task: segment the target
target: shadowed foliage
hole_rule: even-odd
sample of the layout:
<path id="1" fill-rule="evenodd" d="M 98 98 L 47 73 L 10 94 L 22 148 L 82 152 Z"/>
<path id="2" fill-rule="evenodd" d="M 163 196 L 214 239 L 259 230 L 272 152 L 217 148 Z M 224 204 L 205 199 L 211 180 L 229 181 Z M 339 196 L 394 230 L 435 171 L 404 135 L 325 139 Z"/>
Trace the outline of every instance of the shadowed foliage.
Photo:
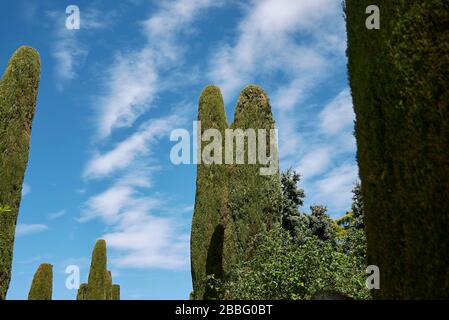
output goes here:
<path id="1" fill-rule="evenodd" d="M 368 256 L 368 264 L 379 265 L 381 289 L 373 291 L 374 297 L 382 299 L 424 299 L 449 297 L 449 239 L 447 235 L 449 227 L 449 93 L 447 86 L 449 82 L 449 2 L 438 0 L 419 1 L 415 0 L 375 1 L 380 9 L 380 30 L 366 30 L 365 23 L 367 6 L 373 4 L 371 0 L 346 0 L 346 7 L 348 43 L 349 75 L 356 118 L 357 159 L 359 166 L 364 206 Z"/>
<path id="2" fill-rule="evenodd" d="M 33 278 L 32 284 L 28 296 L 28 300 L 51 300 L 52 298 L 53 274 L 53 270 L 52 272 L 53 266 L 50 264 L 41 264 L 37 270 Z"/>
<path id="3" fill-rule="evenodd" d="M 223 259 L 223 252 L 224 230 L 224 226 L 220 223 L 215 229 L 211 239 L 206 262 L 206 275 L 213 275 L 217 279 L 221 279 L 223 276 L 223 267 L 222 263 Z M 206 286 L 204 297 L 204 299 L 209 300 L 218 298 L 215 291 L 211 290 L 209 286 Z"/>
<path id="4" fill-rule="evenodd" d="M 23 46 L 19 48 L 13 55 L 0 82 L 0 205 L 10 209 L 0 213 L 0 300 L 5 299 L 10 282 L 15 230 L 21 198 L 22 185 L 29 154 L 30 135 L 35 109 L 40 73 L 40 61 L 39 54 L 33 48 Z"/>

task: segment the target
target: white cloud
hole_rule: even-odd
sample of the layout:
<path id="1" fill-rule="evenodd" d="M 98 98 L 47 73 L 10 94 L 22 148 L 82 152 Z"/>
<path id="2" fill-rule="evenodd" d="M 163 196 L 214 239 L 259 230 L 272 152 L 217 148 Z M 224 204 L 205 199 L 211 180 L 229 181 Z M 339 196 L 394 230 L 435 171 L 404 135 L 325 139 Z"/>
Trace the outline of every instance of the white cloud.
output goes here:
<path id="1" fill-rule="evenodd" d="M 59 81 L 57 85 L 61 91 L 64 85 L 77 77 L 77 70 L 85 61 L 89 53 L 89 47 L 86 42 L 81 40 L 81 35 L 86 35 L 85 31 L 91 32 L 96 30 L 103 29 L 111 25 L 116 12 L 105 12 L 97 10 L 93 8 L 83 8 L 80 13 L 81 17 L 80 30 L 69 30 L 65 28 L 66 18 L 65 11 L 51 11 L 47 12 L 47 16 L 53 21 L 54 35 L 52 54 L 56 62 L 55 71 Z"/>
<path id="2" fill-rule="evenodd" d="M 338 1 L 332 0 L 263 0 L 261 1 L 252 1 L 248 7 L 247 14 L 239 25 L 237 40 L 234 46 L 225 43 L 211 60 L 210 67 L 210 77 L 220 85 L 226 97 L 234 95 L 236 90 L 247 82 L 253 82 L 256 75 L 267 74 L 277 71 L 281 71 L 291 78 L 291 83 L 286 84 L 290 89 L 280 89 L 296 99 L 285 99 L 284 96 L 279 96 L 279 107 L 290 108 L 301 95 L 301 87 L 309 83 L 317 75 L 317 71 L 321 70 L 327 65 L 329 56 L 337 54 L 329 44 L 331 37 L 335 32 L 331 29 L 335 23 L 334 18 L 339 6 Z M 298 41 L 297 36 L 300 32 L 304 38 L 311 38 L 311 41 Z"/>
<path id="3" fill-rule="evenodd" d="M 59 210 L 61 211 L 53 212 L 48 214 L 48 219 L 53 220 L 61 217 L 66 215 L 67 211 L 65 210 Z"/>
<path id="4" fill-rule="evenodd" d="M 159 199 L 141 196 L 138 188 L 146 188 L 151 185 L 149 179 L 144 175 L 136 176 L 129 175 L 124 177 L 103 192 L 90 198 L 85 204 L 79 220 L 82 222 L 91 220 L 95 218 L 100 218 L 107 224 L 112 225 L 118 222 L 122 219 L 126 219 L 124 215 L 136 212 L 141 213 L 155 207 L 159 204 Z"/>
<path id="5" fill-rule="evenodd" d="M 301 160 L 295 171 L 299 172 L 304 179 L 309 179 L 313 177 L 322 173 L 327 169 L 331 162 L 332 150 L 328 147 L 324 147 L 317 149 L 313 150 L 305 155 Z"/>
<path id="6" fill-rule="evenodd" d="M 324 109 L 320 114 L 320 118 L 321 122 L 320 126 L 322 131 L 328 134 L 333 135 L 340 133 L 345 129 L 352 129 L 355 118 L 353 110 L 352 99 L 349 88 L 347 88 L 338 94 Z"/>
<path id="7" fill-rule="evenodd" d="M 113 230 L 101 236 L 107 241 L 109 247 L 118 254 L 111 261 L 116 267 L 126 267 L 174 269 L 186 267 L 188 260 L 188 234 L 184 234 L 174 219 L 152 215 L 150 211 L 157 211 L 163 203 L 161 198 L 146 196 L 143 191 L 150 186 L 148 180 L 137 174 L 133 176 L 125 176 L 104 192 L 89 199 L 85 205 L 80 218 L 81 223 L 95 218 L 99 218 L 110 226 Z"/>
<path id="8" fill-rule="evenodd" d="M 46 231 L 48 228 L 48 226 L 43 224 L 18 224 L 16 227 L 16 236 L 18 237 L 41 232 Z"/>
<path id="9" fill-rule="evenodd" d="M 350 208 L 352 196 L 352 191 L 354 184 L 358 179 L 358 167 L 355 165 L 344 164 L 334 169 L 323 178 L 315 182 L 313 186 L 314 198 L 318 203 L 324 203 L 336 211 L 345 211 Z"/>
<path id="10" fill-rule="evenodd" d="M 176 0 L 168 3 L 164 1 L 158 12 L 142 23 L 144 34 L 148 40 L 141 49 L 125 54 L 118 54 L 115 62 L 108 72 L 107 94 L 100 99 L 100 107 L 98 119 L 99 133 L 99 138 L 107 138 L 116 128 L 130 127 L 136 119 L 151 107 L 157 93 L 166 88 L 160 75 L 167 70 L 171 71 L 183 63 L 183 37 L 193 21 L 201 11 L 211 6 L 217 5 L 217 1 L 207 0 L 192 1 L 188 0 Z"/>
<path id="11" fill-rule="evenodd" d="M 148 155 L 150 151 L 150 146 L 158 141 L 162 137 L 167 135 L 183 120 L 177 115 L 170 115 L 170 116 L 163 118 L 148 121 L 137 131 L 132 135 L 118 144 L 110 151 L 102 155 L 97 154 L 90 160 L 84 173 L 84 178 L 97 178 L 106 176 L 120 169 L 126 168 L 135 160 L 140 156 Z"/>
<path id="12" fill-rule="evenodd" d="M 105 234 L 103 237 L 107 242 L 110 247 L 122 253 L 119 257 L 112 259 L 112 263 L 119 267 L 159 268 L 164 269 L 176 269 L 185 267 L 188 262 L 188 257 L 189 239 L 188 235 L 177 234 L 175 223 L 172 219 L 156 217 L 150 215 L 146 215 L 131 223 L 128 222 L 119 227 L 117 231 Z"/>

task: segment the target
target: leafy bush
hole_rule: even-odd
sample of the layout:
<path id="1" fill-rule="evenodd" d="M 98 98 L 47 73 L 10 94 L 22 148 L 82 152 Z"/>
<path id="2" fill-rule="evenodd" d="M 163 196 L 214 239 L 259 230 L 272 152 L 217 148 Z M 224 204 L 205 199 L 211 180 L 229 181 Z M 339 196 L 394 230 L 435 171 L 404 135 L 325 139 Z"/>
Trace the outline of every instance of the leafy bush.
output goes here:
<path id="1" fill-rule="evenodd" d="M 220 298 L 231 299 L 309 299 L 317 292 L 325 290 L 336 291 L 356 299 L 369 299 L 369 293 L 365 286 L 365 265 L 358 257 L 346 254 L 336 249 L 330 241 L 323 241 L 314 236 L 307 238 L 301 245 L 294 241 L 288 232 L 278 225 L 272 230 L 259 234 L 254 238 L 252 243 L 253 251 L 251 258 L 238 264 L 234 270 L 229 274 L 226 280 L 221 282 L 214 279 L 209 279 L 209 285 L 222 294 Z"/>

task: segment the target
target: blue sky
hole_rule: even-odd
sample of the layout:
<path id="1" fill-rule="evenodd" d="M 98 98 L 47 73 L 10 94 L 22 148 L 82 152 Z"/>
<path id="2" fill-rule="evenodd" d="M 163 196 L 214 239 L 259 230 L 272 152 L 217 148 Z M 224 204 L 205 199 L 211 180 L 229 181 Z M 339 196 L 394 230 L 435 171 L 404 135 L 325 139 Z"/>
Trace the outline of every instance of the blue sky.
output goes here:
<path id="1" fill-rule="evenodd" d="M 77 292 L 65 288 L 65 267 L 74 264 L 80 267 L 82 282 L 86 281 L 92 248 L 97 238 L 107 239 L 109 264 L 115 282 L 121 285 L 123 299 L 187 299 L 191 288 L 189 257 L 189 235 L 194 200 L 196 171 L 194 165 L 174 166 L 170 161 L 170 150 L 174 143 L 169 140 L 169 133 L 176 128 L 191 129 L 196 116 L 198 96 L 205 85 L 212 83 L 221 86 L 230 122 L 240 90 L 249 83 L 261 84 L 270 97 L 279 132 L 281 165 L 283 169 L 292 167 L 301 173 L 307 197 L 306 208 L 314 203 L 327 205 L 334 218 L 350 208 L 352 186 L 357 178 L 352 104 L 347 81 L 345 49 L 346 43 L 343 14 L 339 0 L 282 0 L 238 1 L 196 0 L 150 1 L 145 0 L 71 1 L 54 0 L 36 1 L 2 1 L 0 13 L 0 59 L 3 71 L 7 61 L 16 48 L 26 43 L 40 51 L 42 63 L 41 80 L 36 114 L 33 126 L 29 166 L 27 170 L 15 245 L 12 281 L 8 295 L 8 299 L 26 299 L 33 273 L 41 262 L 54 264 L 54 299 L 74 299 Z M 65 30 L 66 7 L 73 4 L 81 8 L 81 30 Z"/>

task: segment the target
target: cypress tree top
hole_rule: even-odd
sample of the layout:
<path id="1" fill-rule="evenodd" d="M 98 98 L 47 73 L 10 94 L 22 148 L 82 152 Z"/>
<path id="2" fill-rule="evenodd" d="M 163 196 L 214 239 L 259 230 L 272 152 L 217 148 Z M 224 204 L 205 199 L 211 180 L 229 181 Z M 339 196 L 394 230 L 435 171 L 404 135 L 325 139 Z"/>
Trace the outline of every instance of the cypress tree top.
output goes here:
<path id="1" fill-rule="evenodd" d="M 40 265 L 35 274 L 32 283 L 28 296 L 28 300 L 52 300 L 53 270 L 53 265 L 44 263 Z"/>

